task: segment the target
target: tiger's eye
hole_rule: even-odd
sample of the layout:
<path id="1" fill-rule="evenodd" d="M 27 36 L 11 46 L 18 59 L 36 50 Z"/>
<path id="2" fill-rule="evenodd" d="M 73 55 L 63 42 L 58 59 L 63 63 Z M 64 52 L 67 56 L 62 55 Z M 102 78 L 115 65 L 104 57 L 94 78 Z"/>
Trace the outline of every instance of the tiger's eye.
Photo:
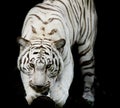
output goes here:
<path id="1" fill-rule="evenodd" d="M 34 64 L 30 63 L 30 65 L 33 69 L 34 68 Z"/>
<path id="2" fill-rule="evenodd" d="M 47 68 L 50 68 L 51 64 L 49 64 L 45 67 Z"/>

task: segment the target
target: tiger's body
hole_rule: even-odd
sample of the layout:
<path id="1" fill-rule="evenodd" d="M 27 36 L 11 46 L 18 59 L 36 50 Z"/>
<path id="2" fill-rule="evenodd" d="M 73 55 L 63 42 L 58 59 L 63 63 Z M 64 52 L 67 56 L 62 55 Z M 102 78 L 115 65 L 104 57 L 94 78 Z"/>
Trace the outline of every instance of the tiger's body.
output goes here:
<path id="1" fill-rule="evenodd" d="M 80 56 L 79 62 L 81 66 L 81 71 L 84 78 L 84 85 L 83 98 L 91 102 L 94 102 L 94 93 L 92 92 L 92 88 L 94 81 L 94 53 L 93 51 L 97 28 L 96 26 L 97 20 L 96 10 L 95 9 L 93 0 L 44 0 L 43 2 L 34 6 L 28 13 L 24 22 L 22 30 L 22 36 L 17 40 L 20 45 L 20 53 L 18 59 L 18 69 L 20 70 L 21 76 L 25 90 L 26 94 L 26 99 L 29 104 L 31 104 L 33 100 L 39 96 L 45 95 L 46 91 L 49 97 L 55 101 L 57 105 L 62 107 L 66 102 L 69 95 L 69 91 L 74 75 L 74 63 L 73 56 L 71 51 L 71 47 L 76 43 L 78 44 L 78 52 Z"/>

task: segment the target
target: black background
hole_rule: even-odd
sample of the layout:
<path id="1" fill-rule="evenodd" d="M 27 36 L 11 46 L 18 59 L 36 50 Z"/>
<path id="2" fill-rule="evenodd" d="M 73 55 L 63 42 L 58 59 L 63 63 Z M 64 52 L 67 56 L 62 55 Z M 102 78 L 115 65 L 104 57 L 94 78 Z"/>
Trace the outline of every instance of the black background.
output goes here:
<path id="1" fill-rule="evenodd" d="M 119 23 L 118 25 L 119 21 L 118 15 L 119 16 L 118 4 L 115 0 L 113 3 L 113 0 L 109 0 L 105 2 L 105 0 L 95 0 L 95 3 L 98 16 L 98 29 L 96 41 L 95 46 L 96 69 L 97 84 L 96 89 L 96 101 L 95 108 L 104 108 L 109 107 L 116 108 L 118 101 L 117 96 L 119 99 L 119 89 L 118 91 L 119 84 L 119 80 L 118 82 L 119 77 L 118 73 L 120 72 L 119 67 L 119 58 L 120 60 L 119 53 Z M 21 30 L 22 26 L 25 16 L 30 8 L 34 6 L 37 3 L 42 2 L 39 0 L 18 0 L 20 1 L 9 2 L 1 3 L 2 6 L 3 4 L 1 15 L 1 43 L 1 65 L 2 68 L 1 73 L 1 83 L 2 83 L 1 87 L 3 91 L 1 95 L 3 95 L 4 105 L 5 105 L 17 108 L 27 108 L 26 102 L 25 101 L 23 97 L 24 97 L 24 92 L 20 77 L 16 67 L 17 58 L 19 51 L 19 47 L 16 42 L 16 38 L 21 35 Z M 80 107 L 81 103 L 81 101 L 79 104 L 78 94 L 76 86 L 80 86 L 76 84 L 73 84 L 73 88 L 71 88 L 71 96 L 68 101 L 68 108 L 76 108 Z"/>

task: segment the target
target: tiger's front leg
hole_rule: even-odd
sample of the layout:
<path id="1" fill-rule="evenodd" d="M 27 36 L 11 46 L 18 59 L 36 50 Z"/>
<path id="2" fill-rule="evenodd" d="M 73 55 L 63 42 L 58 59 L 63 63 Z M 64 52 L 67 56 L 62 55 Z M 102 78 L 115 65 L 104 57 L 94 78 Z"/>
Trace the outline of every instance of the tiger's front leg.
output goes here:
<path id="1" fill-rule="evenodd" d="M 83 48 L 79 47 L 80 61 L 81 68 L 83 79 L 84 84 L 82 85 L 84 85 L 83 92 L 83 96 L 82 96 L 86 101 L 87 99 L 88 104 L 94 105 L 95 98 L 94 95 L 94 87 L 93 87 L 95 76 L 95 72 L 94 74 L 95 69 L 94 67 L 95 65 L 94 60 L 95 62 L 93 51 L 93 47 L 91 46 L 86 46 L 86 45 L 83 47 L 87 49 L 81 50 Z"/>
<path id="2" fill-rule="evenodd" d="M 25 92 L 25 98 L 28 104 L 29 104 L 30 106 L 34 99 L 35 99 L 39 96 L 41 96 L 41 94 L 39 93 L 37 93 L 30 87 L 29 82 L 29 76 L 25 74 L 22 72 L 21 73 L 21 77 L 23 84 Z"/>
<path id="3" fill-rule="evenodd" d="M 55 102 L 57 106 L 58 107 L 62 108 L 66 102 L 67 99 L 69 95 L 69 90 L 71 83 L 73 79 L 73 61 L 72 59 L 66 67 L 65 65 L 65 68 L 62 73 L 58 78 L 56 83 L 55 84 L 51 89 L 50 92 L 50 96 Z"/>

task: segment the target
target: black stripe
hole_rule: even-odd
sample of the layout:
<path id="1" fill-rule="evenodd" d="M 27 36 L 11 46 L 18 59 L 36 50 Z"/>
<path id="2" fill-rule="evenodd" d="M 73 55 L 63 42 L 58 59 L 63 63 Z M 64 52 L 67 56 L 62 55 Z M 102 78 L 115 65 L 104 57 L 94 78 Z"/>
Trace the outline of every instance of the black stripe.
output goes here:
<path id="1" fill-rule="evenodd" d="M 37 5 L 34 7 L 39 7 L 39 8 L 51 11 L 55 11 L 59 13 L 59 11 L 51 8 L 47 8 L 46 6 Z"/>
<path id="2" fill-rule="evenodd" d="M 81 56 L 85 56 L 91 49 L 91 48 L 90 44 L 88 47 L 81 52 L 80 53 L 79 55 Z"/>
<path id="3" fill-rule="evenodd" d="M 44 14 L 47 14 L 45 12 L 41 10 L 41 8 L 36 5 L 34 8 L 38 8 L 40 10 L 38 11 Z"/>
<path id="4" fill-rule="evenodd" d="M 91 87 L 84 87 L 84 92 L 89 92 L 91 89 Z"/>
<path id="5" fill-rule="evenodd" d="M 68 8 L 66 4 L 60 0 L 58 1 L 61 2 L 64 6 L 66 9 L 69 19 L 71 24 L 72 24 L 72 27 L 74 27 L 74 25 L 72 23 L 73 21 L 71 19 L 70 14 Z M 74 33 L 74 29 L 73 29 L 73 33 Z M 72 2 L 68 2 L 70 3 Z M 70 5 L 71 5 L 72 4 L 70 4 Z"/>
<path id="6" fill-rule="evenodd" d="M 30 14 L 31 16 L 35 16 L 36 18 L 42 22 L 44 22 L 38 15 L 34 14 Z"/>
<path id="7" fill-rule="evenodd" d="M 81 63 L 81 66 L 85 66 L 90 64 L 93 63 L 94 59 L 94 57 L 90 57 L 92 58 L 89 60 L 87 60 Z"/>
<path id="8" fill-rule="evenodd" d="M 61 63 L 59 58 L 59 64 L 58 68 L 59 66 L 58 73 L 61 71 Z"/>
<path id="9" fill-rule="evenodd" d="M 55 64 L 57 67 L 58 64 L 56 58 L 55 60 Z"/>
<path id="10" fill-rule="evenodd" d="M 75 9 L 78 9 L 77 2 L 75 0 L 75 4 L 74 4 L 72 9 L 73 11 L 73 13 L 77 22 L 77 24 L 80 24 L 80 21 L 78 20 L 80 12 L 77 12 L 79 11 Z"/>
<path id="11" fill-rule="evenodd" d="M 21 71 L 22 69 L 21 64 L 23 64 L 23 61 L 21 61 L 25 58 L 22 58 L 26 56 L 26 53 L 27 53 L 28 60 L 30 58 L 28 56 L 30 55 L 28 53 L 30 49 L 27 49 L 29 50 L 25 50 L 27 51 L 25 52 L 21 55 L 20 54 L 21 57 L 19 61 L 19 66 Z"/>
<path id="12" fill-rule="evenodd" d="M 26 62 L 26 57 L 23 62 L 24 65 Z"/>
<path id="13" fill-rule="evenodd" d="M 62 17 L 60 15 L 56 14 L 50 14 L 53 15 L 60 17 L 58 18 L 53 18 L 52 22 L 53 21 L 56 20 L 60 21 L 63 27 L 64 27 L 64 24 L 66 23 L 62 22 L 64 20 L 59 19 Z M 65 33 L 65 28 L 63 29 L 64 31 Z"/>
<path id="14" fill-rule="evenodd" d="M 86 32 L 87 32 L 86 35 L 87 35 L 86 38 L 87 40 L 89 36 L 89 32 L 91 31 L 89 27 L 89 18 L 87 16 L 86 19 L 87 26 L 86 29 L 87 27 Z"/>
<path id="15" fill-rule="evenodd" d="M 90 72 L 83 73 L 83 76 L 81 77 L 85 78 L 87 76 L 91 77 L 95 76 L 95 74 Z"/>
<path id="16" fill-rule="evenodd" d="M 87 0 L 87 6 L 88 8 L 90 4 L 90 0 Z"/>
<path id="17" fill-rule="evenodd" d="M 81 68 L 84 70 L 95 68 L 95 67 L 94 63 L 92 66 L 86 67 Z"/>
<path id="18" fill-rule="evenodd" d="M 83 42 L 78 44 L 78 46 L 82 46 L 85 45 L 85 44 L 87 40 L 86 37 Z"/>
<path id="19" fill-rule="evenodd" d="M 48 55 L 49 55 L 49 53 L 45 51 L 45 54 Z"/>

